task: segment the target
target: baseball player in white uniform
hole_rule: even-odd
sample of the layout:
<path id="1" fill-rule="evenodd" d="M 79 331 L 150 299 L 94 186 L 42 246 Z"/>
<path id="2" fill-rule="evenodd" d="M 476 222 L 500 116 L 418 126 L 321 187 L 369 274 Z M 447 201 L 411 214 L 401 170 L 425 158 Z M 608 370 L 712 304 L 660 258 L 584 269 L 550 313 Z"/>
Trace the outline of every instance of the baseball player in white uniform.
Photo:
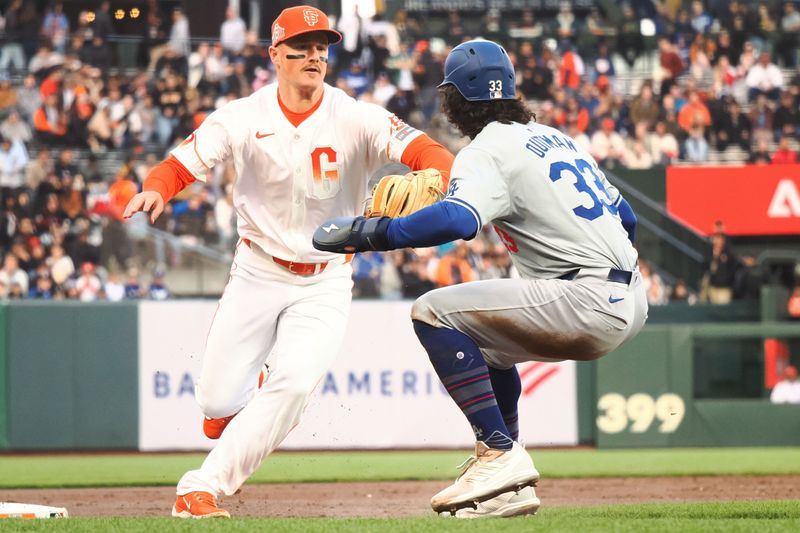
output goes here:
<path id="1" fill-rule="evenodd" d="M 233 161 L 237 178 L 232 188 L 240 238 L 228 281 L 209 332 L 195 396 L 206 418 L 202 425 L 207 436 L 220 440 L 199 469 L 187 472 L 178 484 L 173 516 L 202 518 L 230 516 L 217 502 L 218 495 L 233 495 L 298 422 L 309 397 L 340 348 L 351 301 L 351 257 L 315 250 L 310 242 L 313 232 L 327 217 L 358 214 L 363 208 L 369 177 L 389 161 L 403 162 L 413 169 L 437 168 L 447 176 L 454 157 L 443 147 L 377 105 L 357 102 L 341 91 L 325 84 L 328 44 L 338 42 L 342 35 L 331 29 L 326 14 L 308 5 L 285 9 L 273 23 L 270 56 L 276 67 L 278 82 L 216 110 L 146 178 L 143 189 L 127 206 L 125 217 L 144 210 L 153 222 L 163 210 L 164 203 L 193 180 L 205 181 L 208 171 L 222 161 Z M 259 385 L 265 378 L 265 361 L 270 372 L 264 387 Z"/>
<path id="2" fill-rule="evenodd" d="M 592 156 L 559 130 L 537 124 L 527 106 L 515 96 L 514 70 L 503 48 L 490 41 L 469 41 L 454 48 L 445 62 L 445 79 L 440 86 L 445 114 L 472 142 L 459 152 L 454 163 L 447 198 L 402 219 L 345 217 L 326 222 L 313 236 L 316 248 L 343 253 L 436 245 L 455 239 L 473 239 L 485 224 L 492 222 L 522 279 L 489 280 L 455 285 L 426 293 L 412 307 L 413 326 L 443 384 L 469 422 L 477 439 L 475 455 L 455 483 L 431 498 L 432 509 L 461 517 L 506 516 L 535 513 L 540 503 L 533 489 L 540 476 L 526 450 L 518 442 L 517 404 L 521 385 L 514 364 L 525 361 L 593 360 L 608 353 L 639 332 L 647 316 L 646 294 L 637 269 L 637 253 L 633 246 L 636 219 L 630 207 L 598 167 Z"/>

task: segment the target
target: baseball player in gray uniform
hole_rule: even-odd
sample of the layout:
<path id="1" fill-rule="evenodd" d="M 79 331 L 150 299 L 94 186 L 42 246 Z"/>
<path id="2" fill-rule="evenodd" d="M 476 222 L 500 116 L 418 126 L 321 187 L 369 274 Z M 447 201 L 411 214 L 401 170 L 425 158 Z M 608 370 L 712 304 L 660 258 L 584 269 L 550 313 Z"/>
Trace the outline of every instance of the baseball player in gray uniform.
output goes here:
<path id="1" fill-rule="evenodd" d="M 445 200 L 401 218 L 341 217 L 327 221 L 315 233 L 313 243 L 318 249 L 343 253 L 436 245 L 456 239 L 473 239 L 485 224 L 492 222 L 522 279 L 484 280 L 430 291 L 415 302 L 411 311 L 414 328 L 445 388 L 465 415 L 477 439 L 475 454 L 455 482 L 431 498 L 432 509 L 461 517 L 506 516 L 535 513 L 540 503 L 533 489 L 540 476 L 527 452 L 518 442 L 517 404 L 521 385 L 514 364 L 525 361 L 596 360 L 639 333 L 647 317 L 646 294 L 637 269 L 637 253 L 632 244 L 637 221 L 630 207 L 587 152 L 561 131 L 535 123 L 535 116 L 515 94 L 514 70 L 503 47 L 489 41 L 469 41 L 454 48 L 445 61 L 445 78 L 441 86 L 444 113 L 472 142 L 457 155 L 452 169 L 449 189 Z"/>

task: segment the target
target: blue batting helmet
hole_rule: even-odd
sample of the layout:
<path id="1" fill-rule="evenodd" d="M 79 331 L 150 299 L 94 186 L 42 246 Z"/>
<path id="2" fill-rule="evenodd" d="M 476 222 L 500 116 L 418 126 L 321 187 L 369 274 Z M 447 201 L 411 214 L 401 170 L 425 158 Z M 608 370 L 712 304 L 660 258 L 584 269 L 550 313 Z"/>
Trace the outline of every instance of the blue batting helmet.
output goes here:
<path id="1" fill-rule="evenodd" d="M 471 40 L 456 46 L 449 54 L 446 59 L 444 68 L 445 76 L 439 88 L 452 83 L 467 101 L 488 101 L 498 99 L 515 99 L 515 72 L 507 53 L 501 46 L 491 41 L 479 40 Z"/>

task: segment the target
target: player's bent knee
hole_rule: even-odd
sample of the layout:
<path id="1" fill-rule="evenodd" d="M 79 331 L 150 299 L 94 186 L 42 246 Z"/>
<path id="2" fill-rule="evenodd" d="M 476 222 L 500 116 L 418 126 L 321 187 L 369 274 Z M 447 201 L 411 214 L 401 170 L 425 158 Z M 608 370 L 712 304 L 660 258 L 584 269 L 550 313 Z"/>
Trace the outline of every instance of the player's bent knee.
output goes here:
<path id="1" fill-rule="evenodd" d="M 222 418 L 236 413 L 243 407 L 237 403 L 238 399 L 229 394 L 216 389 L 212 389 L 207 391 L 198 384 L 196 396 L 197 402 L 201 410 L 206 417 L 213 418 Z"/>
<path id="2" fill-rule="evenodd" d="M 411 315 L 412 320 L 414 320 L 422 322 L 432 326 L 436 326 L 436 321 L 432 303 L 434 299 L 430 296 L 430 292 L 419 297 L 412 306 Z"/>

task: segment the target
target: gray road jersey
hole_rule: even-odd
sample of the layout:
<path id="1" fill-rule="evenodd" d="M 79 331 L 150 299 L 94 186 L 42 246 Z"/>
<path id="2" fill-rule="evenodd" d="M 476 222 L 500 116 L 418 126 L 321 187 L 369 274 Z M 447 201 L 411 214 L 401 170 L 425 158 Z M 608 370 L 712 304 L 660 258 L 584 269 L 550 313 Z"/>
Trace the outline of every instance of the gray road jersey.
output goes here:
<path id="1" fill-rule="evenodd" d="M 450 187 L 445 201 L 454 202 L 468 208 L 477 219 L 479 227 L 491 222 L 511 254 L 513 262 L 522 277 L 531 279 L 552 278 L 579 267 L 615 268 L 634 271 L 638 254 L 629 241 L 618 214 L 619 192 L 606 178 L 591 155 L 580 147 L 573 139 L 553 128 L 532 122 L 528 124 L 503 124 L 493 121 L 470 144 L 459 152 L 452 167 Z"/>

